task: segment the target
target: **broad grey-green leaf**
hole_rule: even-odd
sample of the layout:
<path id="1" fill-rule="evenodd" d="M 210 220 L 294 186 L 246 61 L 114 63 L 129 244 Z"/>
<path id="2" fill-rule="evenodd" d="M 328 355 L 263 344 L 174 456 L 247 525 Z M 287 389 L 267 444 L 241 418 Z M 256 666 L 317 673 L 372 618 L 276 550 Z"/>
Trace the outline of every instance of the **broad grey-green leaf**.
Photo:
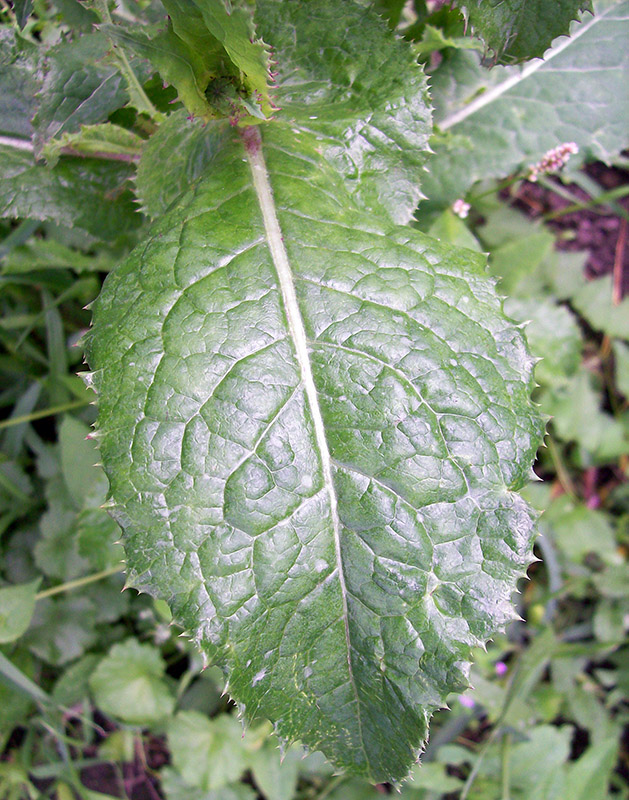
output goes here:
<path id="1" fill-rule="evenodd" d="M 504 317 L 480 255 L 446 246 L 414 230 L 393 225 L 384 214 L 368 214 L 347 191 L 346 181 L 319 152 L 318 138 L 279 121 L 241 135 L 232 128 L 219 160 L 152 228 L 148 240 L 109 276 L 96 306 L 88 352 L 99 400 L 99 441 L 125 541 L 131 583 L 169 601 L 178 619 L 207 655 L 228 674 L 230 693 L 250 718 L 266 714 L 281 736 L 320 749 L 338 766 L 377 781 L 402 777 L 418 755 L 430 716 L 450 691 L 465 686 L 470 650 L 513 617 L 509 594 L 530 560 L 534 515 L 514 491 L 525 484 L 543 426 L 529 400 L 533 369 L 521 332 Z"/>
<path id="2" fill-rule="evenodd" d="M 579 159 L 589 157 L 606 161 L 629 144 L 626 121 L 629 116 L 629 101 L 624 80 L 629 66 L 629 49 L 625 46 L 629 32 L 629 1 L 611 4 L 574 27 L 572 37 L 561 39 L 543 60 L 535 60 L 523 67 L 483 69 L 474 53 L 454 50 L 432 76 L 431 83 L 436 122 L 442 133 L 430 142 L 435 152 L 428 160 L 428 174 L 423 180 L 423 190 L 434 206 L 443 207 L 464 194 L 473 183 L 481 178 L 500 177 L 537 162 L 548 150 L 564 142 L 576 142 L 580 149 Z"/>
<path id="3" fill-rule="evenodd" d="M 613 341 L 613 347 L 615 370 L 615 376 L 616 384 L 620 392 L 629 400 L 629 345 L 621 341 Z"/>
<path id="4" fill-rule="evenodd" d="M 174 764 L 186 783 L 193 787 L 198 787 L 206 791 L 216 790 L 238 781 L 247 766 L 247 755 L 242 738 L 242 727 L 234 715 L 221 714 L 212 719 L 196 711 L 181 711 L 168 723 L 168 743 Z"/>
<path id="5" fill-rule="evenodd" d="M 58 432 L 60 451 L 61 470 L 67 490 L 72 500 L 78 509 L 86 507 L 96 507 L 104 502 L 106 493 L 106 480 L 101 468 L 95 465 L 98 460 L 98 453 L 94 442 L 90 440 L 89 434 L 91 429 L 84 423 L 72 416 L 66 415 L 59 426 Z"/>
<path id="6" fill-rule="evenodd" d="M 579 326 L 573 314 L 568 308 L 541 297 L 532 298 L 508 298 L 505 303 L 505 312 L 517 322 L 528 322 L 526 333 L 532 354 L 540 359 L 535 371 L 537 380 L 541 383 L 553 386 L 565 384 L 568 378 L 577 371 L 580 361 L 582 344 Z"/>
<path id="7" fill-rule="evenodd" d="M 168 717 L 173 712 L 175 701 L 164 678 L 165 665 L 158 650 L 152 645 L 139 643 L 136 639 L 129 639 L 113 646 L 108 654 L 100 663 L 90 678 L 89 683 L 97 704 L 104 712 L 131 724 L 139 725 L 152 723 Z"/>
<path id="8" fill-rule="evenodd" d="M 437 218 L 428 231 L 429 235 L 445 243 L 451 244 L 459 247 L 463 247 L 480 252 L 482 248 L 479 242 L 460 217 L 454 214 L 451 209 L 446 209 Z"/>
<path id="9" fill-rule="evenodd" d="M 161 785 L 167 800 L 257 800 L 258 795 L 249 785 L 239 782 L 213 790 L 208 791 L 192 786 L 185 781 L 176 770 L 168 767 L 161 770 L 159 774 Z"/>
<path id="10" fill-rule="evenodd" d="M 2 194 L 0 198 L 0 217 L 19 217 L 53 221 L 66 226 L 80 228 L 101 239 L 111 240 L 140 227 L 143 217 L 136 211 L 128 183 L 133 171 L 128 163 L 66 156 L 52 169 L 35 163 L 30 150 L 4 145 L 0 142 L 0 178 L 2 182 Z"/>
<path id="11" fill-rule="evenodd" d="M 474 33 L 482 39 L 493 54 L 492 60 L 507 64 L 534 58 L 541 58 L 556 37 L 568 34 L 571 22 L 579 17 L 579 13 L 592 10 L 591 0 L 503 0 L 499 3 L 488 0 L 457 0 L 457 5 L 463 7 Z"/>
<path id="12" fill-rule="evenodd" d="M 44 598 L 37 603 L 30 627 L 22 639 L 23 644 L 45 662 L 55 665 L 62 665 L 79 657 L 98 640 L 98 636 L 94 627 L 96 619 L 95 607 L 85 596 L 68 594 L 57 598 Z"/>
<path id="13" fill-rule="evenodd" d="M 572 300 L 575 309 L 587 320 L 594 330 L 601 331 L 611 337 L 618 337 L 629 341 L 629 298 L 624 298 L 619 304 L 614 304 L 613 299 L 612 276 L 608 275 L 588 282 L 577 291 Z"/>

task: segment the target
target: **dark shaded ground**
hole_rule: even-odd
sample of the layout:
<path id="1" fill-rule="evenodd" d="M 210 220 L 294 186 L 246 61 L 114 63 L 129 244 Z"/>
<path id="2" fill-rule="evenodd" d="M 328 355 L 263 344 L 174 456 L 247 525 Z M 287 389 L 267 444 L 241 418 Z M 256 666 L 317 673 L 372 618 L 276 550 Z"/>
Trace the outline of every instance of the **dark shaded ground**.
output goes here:
<path id="1" fill-rule="evenodd" d="M 557 248 L 569 251 L 590 251 L 585 269 L 587 278 L 593 278 L 612 273 L 614 277 L 616 301 L 629 293 L 629 222 L 622 218 L 608 205 L 601 205 L 594 208 L 577 210 L 548 220 L 549 227 L 558 233 Z M 512 201 L 513 205 L 535 219 L 562 210 L 571 206 L 571 201 L 536 183 L 524 181 Z M 607 191 L 629 185 L 629 172 L 597 162 L 585 167 L 585 173 Z M 592 198 L 575 183 L 564 187 L 585 204 Z M 614 201 L 629 214 L 629 195 Z"/>

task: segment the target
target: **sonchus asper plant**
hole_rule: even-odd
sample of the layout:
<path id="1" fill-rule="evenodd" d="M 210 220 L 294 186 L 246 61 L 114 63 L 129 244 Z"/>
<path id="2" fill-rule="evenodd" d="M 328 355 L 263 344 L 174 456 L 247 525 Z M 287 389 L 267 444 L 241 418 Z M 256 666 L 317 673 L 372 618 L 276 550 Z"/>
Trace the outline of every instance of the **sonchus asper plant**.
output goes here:
<path id="1" fill-rule="evenodd" d="M 534 514 L 517 492 L 527 481 L 544 426 L 530 399 L 533 364 L 521 329 L 505 317 L 483 256 L 437 242 L 408 225 L 417 203 L 432 120 L 426 79 L 409 46 L 394 35 L 374 10 L 362 2 L 259 0 L 256 9 L 222 0 L 163 0 L 169 15 L 167 28 L 154 35 L 110 23 L 101 28 L 117 48 L 150 60 L 188 108 L 170 115 L 144 149 L 136 181 L 143 208 L 154 220 L 145 240 L 109 275 L 96 305 L 86 348 L 99 410 L 96 434 L 111 487 L 112 513 L 123 528 L 129 584 L 168 601 L 177 619 L 209 660 L 224 670 L 230 694 L 247 718 L 271 718 L 279 736 L 321 750 L 336 766 L 377 782 L 404 778 L 427 738 L 429 718 L 451 692 L 465 688 L 471 651 L 515 616 L 510 597 L 532 559 Z M 191 181 L 179 165 L 178 147 L 202 151 L 203 166 Z"/>

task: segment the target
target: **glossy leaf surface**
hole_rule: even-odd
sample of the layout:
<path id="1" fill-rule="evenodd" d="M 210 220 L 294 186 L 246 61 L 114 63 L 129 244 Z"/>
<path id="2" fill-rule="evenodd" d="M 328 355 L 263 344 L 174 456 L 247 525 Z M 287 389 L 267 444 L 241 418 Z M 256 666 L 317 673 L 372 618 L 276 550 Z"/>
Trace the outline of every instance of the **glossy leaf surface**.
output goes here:
<path id="1" fill-rule="evenodd" d="M 323 155 L 345 179 L 347 190 L 367 209 L 387 213 L 395 222 L 408 223 L 422 194 L 420 190 L 431 130 L 431 110 L 426 79 L 409 48 L 383 27 L 382 21 L 371 9 L 352 3 L 320 2 L 316 7 L 293 0 L 263 0 L 256 6 L 258 27 L 265 40 L 272 42 L 278 63 L 275 94 L 281 118 L 294 123 L 294 127 L 316 136 Z"/>
<path id="2" fill-rule="evenodd" d="M 0 133 L 26 138 L 30 137 L 32 133 L 31 119 L 36 109 L 36 101 L 35 96 L 40 86 L 40 77 L 38 67 L 38 56 L 37 47 L 12 30 L 4 28 L 0 32 Z"/>
<path id="3" fill-rule="evenodd" d="M 277 123 L 264 129 L 262 147 L 250 131 L 247 147 L 235 131 L 208 174 L 154 225 L 149 240 L 109 277 L 96 308 L 89 358 L 100 399 L 100 447 L 123 529 L 132 584 L 169 599 L 181 621 L 211 659 L 229 674 L 229 691 L 250 716 L 270 716 L 281 735 L 323 750 L 337 765 L 377 781 L 404 776 L 426 734 L 428 717 L 450 691 L 465 684 L 468 651 L 511 618 L 510 592 L 530 560 L 533 515 L 513 491 L 524 484 L 542 427 L 529 399 L 532 366 L 521 333 L 504 318 L 480 256 L 450 248 L 361 209 L 347 192 L 345 181 L 318 152 L 318 140 Z"/>
<path id="4" fill-rule="evenodd" d="M 80 37 L 72 42 L 62 42 L 49 50 L 44 61 L 44 78 L 40 96 L 40 102 L 34 121 L 36 132 L 36 143 L 39 149 L 51 138 L 78 131 L 81 125 L 90 125 L 105 121 L 109 114 L 126 103 L 127 97 L 124 80 L 114 64 L 107 64 L 106 55 L 110 46 L 101 32 Z"/>

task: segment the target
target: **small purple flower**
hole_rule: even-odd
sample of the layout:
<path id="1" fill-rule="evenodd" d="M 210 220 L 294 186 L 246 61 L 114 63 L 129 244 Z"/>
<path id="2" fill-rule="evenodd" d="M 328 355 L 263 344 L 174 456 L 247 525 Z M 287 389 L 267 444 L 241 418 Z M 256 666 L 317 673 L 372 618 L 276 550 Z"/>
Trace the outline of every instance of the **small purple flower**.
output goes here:
<path id="1" fill-rule="evenodd" d="M 507 673 L 508 669 L 507 665 L 503 661 L 498 661 L 495 665 L 495 673 L 500 677 L 504 676 Z"/>
<path id="2" fill-rule="evenodd" d="M 460 695 L 458 699 L 461 705 L 465 707 L 470 709 L 475 706 L 475 701 L 470 696 L 466 695 Z"/>

